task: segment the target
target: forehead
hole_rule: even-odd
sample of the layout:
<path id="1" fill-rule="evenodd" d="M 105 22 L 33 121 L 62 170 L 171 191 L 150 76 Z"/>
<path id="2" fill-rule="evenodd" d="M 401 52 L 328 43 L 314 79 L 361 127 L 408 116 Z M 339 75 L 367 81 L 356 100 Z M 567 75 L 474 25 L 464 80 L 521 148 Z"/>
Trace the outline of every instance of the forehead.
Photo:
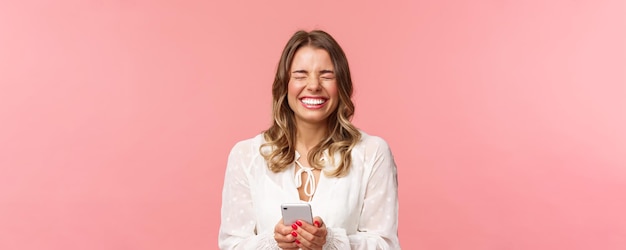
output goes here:
<path id="1" fill-rule="evenodd" d="M 298 67 L 306 67 L 319 68 L 332 69 L 334 65 L 333 64 L 332 59 L 329 54 L 325 49 L 312 47 L 310 46 L 304 46 L 306 47 L 299 48 L 294 55 L 294 57 L 291 64 L 291 68 Z"/>

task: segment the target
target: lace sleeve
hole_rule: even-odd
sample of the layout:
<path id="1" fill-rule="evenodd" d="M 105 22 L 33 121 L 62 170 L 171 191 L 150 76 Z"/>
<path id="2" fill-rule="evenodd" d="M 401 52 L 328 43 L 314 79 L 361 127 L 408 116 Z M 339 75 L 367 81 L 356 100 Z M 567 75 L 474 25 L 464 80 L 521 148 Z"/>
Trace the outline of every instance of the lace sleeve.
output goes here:
<path id="1" fill-rule="evenodd" d="M 338 228 L 327 228 L 326 244 L 323 246 L 323 250 L 337 250 L 350 249 L 350 243 L 348 238 L 344 229 Z"/>

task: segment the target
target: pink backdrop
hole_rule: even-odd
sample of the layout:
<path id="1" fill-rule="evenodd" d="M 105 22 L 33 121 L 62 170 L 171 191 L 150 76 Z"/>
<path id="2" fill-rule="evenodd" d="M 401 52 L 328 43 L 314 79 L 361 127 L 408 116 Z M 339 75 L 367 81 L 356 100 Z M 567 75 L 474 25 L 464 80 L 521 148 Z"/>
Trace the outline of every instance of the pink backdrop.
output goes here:
<path id="1" fill-rule="evenodd" d="M 222 179 L 228 151 L 235 142 L 255 135 L 268 126 L 270 115 L 270 88 L 279 54 L 290 35 L 298 29 L 322 28 L 334 35 L 348 54 L 356 86 L 357 126 L 369 133 L 382 136 L 390 143 L 398 165 L 400 188 L 400 238 L 404 249 L 626 249 L 626 19 L 625 1 L 493 1 L 316 1 L 121 1 L 1 1 L 0 11 L 0 250 L 58 249 L 216 249 Z"/>

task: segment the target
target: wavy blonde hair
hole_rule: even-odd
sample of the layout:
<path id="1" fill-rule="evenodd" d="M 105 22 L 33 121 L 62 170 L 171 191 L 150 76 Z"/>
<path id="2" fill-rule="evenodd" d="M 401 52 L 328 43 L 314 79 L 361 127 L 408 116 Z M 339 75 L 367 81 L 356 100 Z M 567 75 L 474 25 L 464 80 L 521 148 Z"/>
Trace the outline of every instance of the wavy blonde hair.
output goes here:
<path id="1" fill-rule="evenodd" d="M 324 167 L 322 160 L 325 149 L 329 152 L 330 161 L 336 168 L 324 171 L 327 176 L 340 177 L 347 174 L 351 165 L 351 151 L 361 138 L 361 133 L 350 121 L 356 109 L 351 99 L 353 87 L 347 59 L 341 47 L 328 33 L 320 30 L 315 30 L 308 32 L 302 30 L 297 32 L 290 38 L 283 51 L 279 63 L 272 88 L 273 104 L 273 123 L 269 129 L 263 132 L 265 142 L 260 149 L 261 154 L 265 159 L 270 170 L 274 172 L 281 172 L 290 166 L 295 160 L 295 149 L 296 131 L 294 113 L 289 106 L 287 98 L 288 85 L 290 78 L 290 69 L 295 53 L 301 48 L 307 46 L 326 50 L 329 54 L 334 65 L 338 91 L 339 103 L 337 109 L 327 118 L 328 126 L 328 133 L 326 138 L 311 149 L 308 155 L 308 160 L 314 168 L 320 169 Z M 338 162 L 335 160 L 338 155 Z"/>

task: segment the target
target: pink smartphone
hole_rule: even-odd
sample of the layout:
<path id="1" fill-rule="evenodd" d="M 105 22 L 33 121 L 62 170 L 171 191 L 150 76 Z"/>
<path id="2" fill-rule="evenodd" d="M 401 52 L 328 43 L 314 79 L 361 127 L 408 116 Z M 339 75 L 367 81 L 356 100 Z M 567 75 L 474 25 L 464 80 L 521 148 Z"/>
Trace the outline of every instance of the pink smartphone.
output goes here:
<path id="1" fill-rule="evenodd" d="M 312 212 L 310 204 L 306 203 L 285 203 L 281 205 L 281 209 L 283 218 L 283 224 L 288 226 L 293 224 L 298 220 L 304 221 L 312 225 L 313 221 Z"/>

